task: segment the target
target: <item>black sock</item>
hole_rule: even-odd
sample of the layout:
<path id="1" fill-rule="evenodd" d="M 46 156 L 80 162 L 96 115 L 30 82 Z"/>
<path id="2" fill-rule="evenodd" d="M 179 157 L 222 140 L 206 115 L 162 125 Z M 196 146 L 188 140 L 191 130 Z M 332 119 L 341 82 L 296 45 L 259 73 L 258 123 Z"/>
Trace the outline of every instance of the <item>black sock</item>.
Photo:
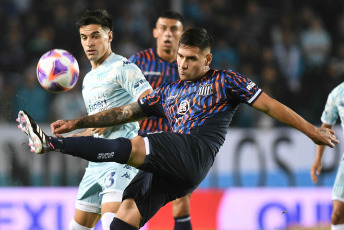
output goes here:
<path id="1" fill-rule="evenodd" d="M 175 220 L 174 230 L 192 230 L 191 220 L 190 215 L 185 215 L 187 216 L 177 217 L 174 218 Z"/>
<path id="2" fill-rule="evenodd" d="M 137 230 L 139 229 L 135 227 L 115 217 L 111 223 L 110 226 L 110 230 Z"/>
<path id="3" fill-rule="evenodd" d="M 54 138 L 50 139 L 51 144 L 53 145 L 55 150 L 70 155 L 78 157 L 94 162 L 115 162 L 123 164 L 126 164 L 130 156 L 131 151 L 132 147 L 130 140 L 126 138 L 108 139 L 89 137 L 68 137 L 66 138 Z"/>

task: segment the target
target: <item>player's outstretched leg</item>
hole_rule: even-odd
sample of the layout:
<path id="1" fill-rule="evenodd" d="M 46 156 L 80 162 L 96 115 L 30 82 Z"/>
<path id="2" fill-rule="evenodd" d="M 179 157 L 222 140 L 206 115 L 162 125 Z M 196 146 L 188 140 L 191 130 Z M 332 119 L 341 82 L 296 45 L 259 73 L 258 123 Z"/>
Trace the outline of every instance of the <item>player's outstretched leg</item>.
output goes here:
<path id="1" fill-rule="evenodd" d="M 19 111 L 17 121 L 19 123 L 18 128 L 19 128 L 25 133 L 26 133 L 29 139 L 29 145 L 31 149 L 31 152 L 39 153 L 43 153 L 48 151 L 52 151 L 54 150 L 54 146 L 50 143 L 49 138 L 36 123 L 27 112 L 23 111 Z"/>
<path id="2" fill-rule="evenodd" d="M 37 153 L 42 153 L 50 151 L 55 151 L 74 156 L 79 157 L 92 162 L 115 162 L 123 164 L 127 163 L 131 154 L 132 146 L 131 140 L 126 138 L 107 139 L 90 137 L 78 137 L 56 138 L 45 134 L 29 114 L 24 111 L 20 111 L 17 120 L 19 123 L 18 127 L 25 133 L 26 133 L 29 139 L 29 146 L 31 147 L 31 151 Z M 138 164 L 134 159 L 132 166 L 136 167 L 140 166 L 142 162 Z"/>

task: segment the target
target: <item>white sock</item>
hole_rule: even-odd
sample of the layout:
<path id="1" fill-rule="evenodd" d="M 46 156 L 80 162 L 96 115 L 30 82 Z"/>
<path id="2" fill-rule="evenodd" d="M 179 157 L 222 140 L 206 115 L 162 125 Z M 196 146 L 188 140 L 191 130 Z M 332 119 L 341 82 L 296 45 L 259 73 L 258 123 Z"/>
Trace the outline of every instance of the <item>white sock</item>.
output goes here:
<path id="1" fill-rule="evenodd" d="M 101 219 L 103 230 L 110 230 L 110 225 L 113 220 L 115 216 L 115 213 L 109 212 L 107 212 L 103 214 L 101 218 Z"/>
<path id="2" fill-rule="evenodd" d="M 344 224 L 339 224 L 337 225 L 331 225 L 331 230 L 344 230 Z"/>
<path id="3" fill-rule="evenodd" d="M 70 221 L 69 228 L 69 230 L 94 230 L 94 228 L 88 228 L 79 224 L 73 219 Z"/>

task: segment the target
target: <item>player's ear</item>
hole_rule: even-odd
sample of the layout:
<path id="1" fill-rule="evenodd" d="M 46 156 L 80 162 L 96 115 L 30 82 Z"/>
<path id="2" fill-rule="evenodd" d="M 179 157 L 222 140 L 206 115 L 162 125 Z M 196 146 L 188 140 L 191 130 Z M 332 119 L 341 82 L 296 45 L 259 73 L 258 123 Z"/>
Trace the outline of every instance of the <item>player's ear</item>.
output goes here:
<path id="1" fill-rule="evenodd" d="M 110 30 L 108 33 L 109 42 L 112 42 L 113 38 L 113 32 Z"/>
<path id="2" fill-rule="evenodd" d="M 157 28 L 153 28 L 153 37 L 156 38 L 158 37 L 158 33 Z"/>
<path id="3" fill-rule="evenodd" d="M 213 57 L 212 53 L 208 53 L 206 56 L 206 66 L 209 66 L 211 62 Z"/>

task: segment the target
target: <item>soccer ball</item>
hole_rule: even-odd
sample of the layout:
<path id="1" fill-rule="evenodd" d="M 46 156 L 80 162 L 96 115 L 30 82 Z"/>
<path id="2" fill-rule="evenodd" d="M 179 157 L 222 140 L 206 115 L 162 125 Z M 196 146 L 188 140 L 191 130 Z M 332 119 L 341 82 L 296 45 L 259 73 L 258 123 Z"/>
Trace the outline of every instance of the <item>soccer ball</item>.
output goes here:
<path id="1" fill-rule="evenodd" d="M 77 61 L 73 55 L 69 52 L 65 50 L 61 49 L 53 49 L 43 54 L 39 61 L 37 65 L 37 77 L 39 82 L 43 88 L 50 92 L 54 93 L 58 93 L 67 91 L 73 88 L 77 82 L 79 75 L 79 67 Z"/>

